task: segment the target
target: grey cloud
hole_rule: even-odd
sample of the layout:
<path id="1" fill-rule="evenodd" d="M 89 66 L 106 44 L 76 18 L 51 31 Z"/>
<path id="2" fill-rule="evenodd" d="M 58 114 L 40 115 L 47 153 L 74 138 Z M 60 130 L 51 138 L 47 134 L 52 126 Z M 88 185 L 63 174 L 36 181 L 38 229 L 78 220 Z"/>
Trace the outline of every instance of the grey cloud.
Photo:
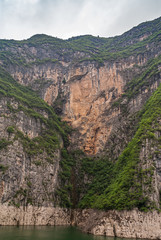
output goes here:
<path id="1" fill-rule="evenodd" d="M 120 34 L 138 24 L 144 21 L 153 19 L 159 17 L 161 14 L 161 0 L 0 0 L 0 38 L 15 39 L 25 39 L 37 33 L 42 33 L 63 38 L 68 38 L 74 36 L 87 34 L 98 35 L 106 37 Z"/>

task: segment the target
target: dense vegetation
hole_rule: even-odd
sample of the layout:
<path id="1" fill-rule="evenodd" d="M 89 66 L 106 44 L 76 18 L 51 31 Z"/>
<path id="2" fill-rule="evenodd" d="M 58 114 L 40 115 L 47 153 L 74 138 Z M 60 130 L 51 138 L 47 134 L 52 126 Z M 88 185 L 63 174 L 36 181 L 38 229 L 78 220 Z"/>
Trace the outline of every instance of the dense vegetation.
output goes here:
<path id="1" fill-rule="evenodd" d="M 20 41 L 10 40 L 0 40 L 0 60 L 2 60 L 4 67 L 10 64 L 15 65 L 23 65 L 29 67 L 33 64 L 45 63 L 46 62 L 57 63 L 62 60 L 69 62 L 74 61 L 74 62 L 83 61 L 95 61 L 99 63 L 99 64 L 103 64 L 103 61 L 108 60 L 112 61 L 117 59 L 125 58 L 129 56 L 134 55 L 142 54 L 149 51 L 147 47 L 152 43 L 155 43 L 156 48 L 160 44 L 161 38 L 161 17 L 153 21 L 143 23 L 129 31 L 120 36 L 112 37 L 110 38 L 96 37 L 89 35 L 75 37 L 65 40 L 41 34 L 36 35 L 27 40 Z M 47 56 L 42 57 L 40 47 L 46 51 L 46 49 L 53 51 L 48 57 Z M 28 51 L 30 47 L 35 47 L 38 51 L 38 56 L 33 55 L 32 51 Z M 74 53 L 82 51 L 83 55 L 75 57 Z M 23 56 L 20 57 L 19 51 L 16 51 L 20 47 L 22 48 Z"/>

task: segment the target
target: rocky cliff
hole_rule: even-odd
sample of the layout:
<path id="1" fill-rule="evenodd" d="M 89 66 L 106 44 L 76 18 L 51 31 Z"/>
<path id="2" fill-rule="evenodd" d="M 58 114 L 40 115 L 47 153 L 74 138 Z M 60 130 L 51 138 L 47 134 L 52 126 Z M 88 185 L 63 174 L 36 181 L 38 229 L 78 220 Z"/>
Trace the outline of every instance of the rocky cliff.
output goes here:
<path id="1" fill-rule="evenodd" d="M 88 154 L 92 155 L 102 152 L 106 147 L 107 142 L 111 141 L 111 137 L 114 133 L 120 116 L 120 109 L 115 108 L 111 108 L 112 104 L 117 101 L 122 94 L 126 92 L 126 87 L 128 83 L 145 71 L 148 66 L 149 61 L 160 55 L 160 43 L 159 39 L 160 29 L 160 18 L 152 22 L 142 24 L 126 33 L 121 36 L 109 39 L 92 37 L 93 36 L 85 36 L 74 38 L 64 41 L 63 40 L 43 35 L 36 35 L 27 40 L 18 42 L 14 41 L 1 41 L 1 63 L 19 83 L 26 85 L 37 91 L 42 98 L 49 104 L 55 106 L 55 111 L 66 121 L 71 124 L 74 129 L 77 129 L 77 137 L 74 134 L 71 141 Z M 141 108 L 153 91 L 157 88 L 159 79 L 149 82 L 151 90 L 147 86 L 140 88 L 141 94 L 138 101 L 134 96 L 132 100 L 128 106 L 130 106 L 130 111 L 136 112 Z M 123 144 L 117 156 L 127 144 Z M 75 139 L 78 139 L 77 144 Z"/>
<path id="2" fill-rule="evenodd" d="M 55 191 L 58 187 L 59 183 L 58 179 L 59 165 L 61 158 L 61 150 L 65 143 L 65 133 L 61 123 L 51 108 L 40 99 L 30 90 L 22 87 L 13 80 L 5 71 L 1 69 L 0 84 L 1 84 L 0 99 L 0 148 L 1 152 L 0 165 L 0 194 L 1 204 L 6 203 L 17 207 L 30 205 L 39 206 L 55 206 L 57 203 L 55 193 Z"/>
<path id="3" fill-rule="evenodd" d="M 68 223 L 73 214 L 63 208 L 69 207 L 76 208 L 95 208 L 109 210 L 114 209 L 121 210 L 137 208 L 142 211 L 160 210 L 161 173 L 160 129 L 161 75 L 161 44 L 160 40 L 161 28 L 161 17 L 153 21 L 144 23 L 120 36 L 108 39 L 90 36 L 84 36 L 63 40 L 44 35 L 36 35 L 25 41 L 0 40 L 0 130 L 1 134 L 0 145 L 1 156 L 0 161 L 0 197 L 2 206 L 10 206 L 9 211 L 17 212 L 19 219 L 14 221 L 22 224 L 33 223 L 35 211 L 41 215 L 45 208 L 47 212 L 45 220 L 35 220 L 36 224 L 49 222 L 48 210 L 53 207 L 52 219 L 56 215 L 65 216 L 63 220 L 51 221 L 51 224 Z M 157 238 L 159 235 L 144 234 L 146 227 L 142 227 L 139 237 Z M 116 232 L 116 236 L 136 237 L 135 233 L 123 234 L 117 232 L 125 230 L 110 230 Z M 138 214 L 137 210 L 132 221 L 132 225 L 125 224 L 127 228 L 133 229 Z M 21 219 L 23 206 L 27 210 L 26 220 Z M 99 232 L 102 235 L 108 227 L 106 222 Z M 154 214 L 160 222 L 160 215 Z M 95 234 L 96 230 L 86 230 Z M 13 217 L 9 224 L 13 223 L 15 217 Z M 61 205 L 62 211 L 56 207 Z M 139 213 L 145 218 L 146 214 Z M 148 219 L 154 218 L 149 214 Z M 113 221 L 111 217 L 106 221 Z M 95 229 L 98 223 L 94 222 Z M 1 224 L 7 224 L 6 220 Z M 110 224 L 111 229 L 115 228 Z"/>

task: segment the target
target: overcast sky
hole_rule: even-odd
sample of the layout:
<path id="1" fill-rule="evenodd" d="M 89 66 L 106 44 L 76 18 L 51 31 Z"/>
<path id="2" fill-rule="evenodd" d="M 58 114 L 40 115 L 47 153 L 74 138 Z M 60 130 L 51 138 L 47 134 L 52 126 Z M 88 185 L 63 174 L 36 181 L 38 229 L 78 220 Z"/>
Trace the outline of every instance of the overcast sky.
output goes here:
<path id="1" fill-rule="evenodd" d="M 53 36 L 65 39 L 74 36 L 89 34 L 107 37 L 112 36 L 119 35 L 142 22 L 155 19 L 161 15 L 161 0 L 0 0 L 0 39 L 26 39 L 37 33 L 44 33 Z"/>

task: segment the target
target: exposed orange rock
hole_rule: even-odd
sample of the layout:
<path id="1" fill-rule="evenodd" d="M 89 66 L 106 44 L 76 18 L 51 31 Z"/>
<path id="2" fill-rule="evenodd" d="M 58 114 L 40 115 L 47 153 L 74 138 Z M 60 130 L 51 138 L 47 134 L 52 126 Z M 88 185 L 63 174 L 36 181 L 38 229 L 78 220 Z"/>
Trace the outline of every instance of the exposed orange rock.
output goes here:
<path id="1" fill-rule="evenodd" d="M 139 55 L 136 57 L 132 56 L 125 61 L 121 60 L 116 62 L 106 62 L 104 66 L 98 67 L 97 63 L 80 63 L 76 65 L 67 63 L 61 61 L 60 64 L 54 65 L 47 64 L 42 66 L 35 66 L 24 74 L 16 69 L 12 75 L 22 84 L 32 86 L 34 90 L 41 92 L 41 97 L 50 105 L 52 105 L 59 95 L 59 104 L 55 103 L 56 108 L 62 107 L 61 111 L 63 119 L 73 126 L 73 128 L 78 130 L 79 134 L 78 140 L 78 147 L 82 149 L 89 154 L 95 154 L 102 150 L 108 140 L 110 135 L 113 130 L 114 122 L 119 113 L 120 110 L 110 111 L 111 103 L 120 97 L 127 82 L 133 74 L 127 76 L 127 80 L 124 76 L 123 72 L 128 70 L 128 74 L 133 71 L 134 65 L 143 66 L 146 64 L 147 60 L 144 56 Z M 131 103 L 136 107 L 142 101 L 140 97 L 137 102 Z M 76 141 L 75 137 L 70 141 Z M 63 98 L 65 101 L 61 102 Z M 36 83 L 38 80 L 39 84 Z M 140 70 L 134 69 L 138 71 Z"/>
<path id="2" fill-rule="evenodd" d="M 98 69 L 92 65 L 87 68 L 80 69 L 80 68 L 74 70 L 72 74 L 70 74 L 70 79 L 73 79 L 75 73 L 75 76 L 82 76 L 81 80 L 73 81 L 69 80 L 70 92 L 70 99 L 66 105 L 65 109 L 65 113 L 64 120 L 70 122 L 73 128 L 77 128 L 83 137 L 83 143 L 81 147 L 86 153 L 91 154 L 95 154 L 101 149 L 102 149 L 110 134 L 112 129 L 112 123 L 106 124 L 119 112 L 114 112 L 109 116 L 103 116 L 104 111 L 110 107 L 110 104 L 113 98 L 117 99 L 122 93 L 125 82 L 121 76 L 117 73 L 117 69 L 115 65 L 111 67 L 107 66 L 102 67 Z"/>

